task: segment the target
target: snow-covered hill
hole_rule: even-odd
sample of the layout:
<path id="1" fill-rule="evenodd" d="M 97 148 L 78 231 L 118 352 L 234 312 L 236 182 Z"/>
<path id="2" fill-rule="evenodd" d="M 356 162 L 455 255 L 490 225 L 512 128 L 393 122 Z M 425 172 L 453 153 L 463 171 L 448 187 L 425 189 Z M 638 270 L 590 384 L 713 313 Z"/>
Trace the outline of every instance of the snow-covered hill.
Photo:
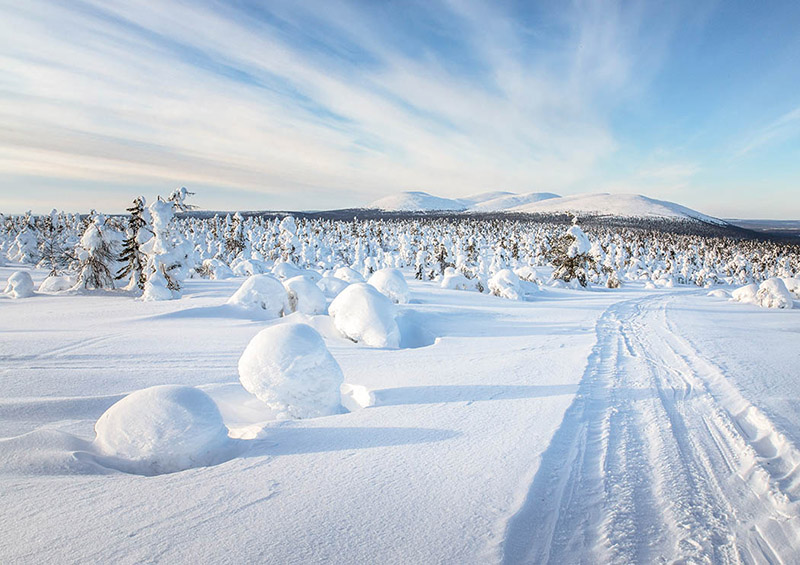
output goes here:
<path id="1" fill-rule="evenodd" d="M 461 200 L 438 197 L 421 191 L 410 191 L 388 196 L 373 202 L 366 207 L 371 208 L 389 211 L 462 211 L 469 209 Z"/>
<path id="2" fill-rule="evenodd" d="M 492 192 L 459 199 L 437 197 L 425 192 L 404 192 L 385 197 L 368 205 L 368 208 L 390 211 L 402 211 L 519 212 L 552 214 L 569 213 L 580 215 L 603 216 L 630 218 L 657 218 L 683 220 L 695 220 L 717 224 L 725 224 L 725 222 L 676 203 L 651 198 L 637 194 L 621 194 L 601 193 L 564 196 L 546 192 L 535 192 L 524 194 L 505 192 Z"/>
<path id="3" fill-rule="evenodd" d="M 723 221 L 701 213 L 676 203 L 653 199 L 642 195 L 632 194 L 620 194 L 598 193 L 568 196 L 536 202 L 513 208 L 514 212 L 551 213 L 574 213 L 580 215 L 594 215 L 624 217 L 661 218 L 674 219 L 692 219 L 710 223 L 724 224 Z"/>

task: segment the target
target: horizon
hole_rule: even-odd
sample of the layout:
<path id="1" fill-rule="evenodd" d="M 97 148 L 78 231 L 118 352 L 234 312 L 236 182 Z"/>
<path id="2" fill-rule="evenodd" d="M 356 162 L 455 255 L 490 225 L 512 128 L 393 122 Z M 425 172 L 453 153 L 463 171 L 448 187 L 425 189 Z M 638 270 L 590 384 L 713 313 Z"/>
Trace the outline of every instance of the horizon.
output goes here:
<path id="1" fill-rule="evenodd" d="M 204 210 L 297 211 L 354 208 L 402 191 L 421 191 L 450 199 L 483 192 L 630 193 L 673 202 L 721 219 L 800 220 L 800 67 L 799 4 L 786 1 L 770 8 L 709 1 L 666 4 L 583 2 L 552 6 L 523 3 L 427 2 L 365 4 L 350 2 L 126 3 L 116 4 L 89 0 L 65 4 L 35 0 L 21 4 L 2 2 L 0 24 L 0 213 L 96 210 L 121 214 L 137 194 L 152 200 L 183 185 L 197 194 L 192 201 Z"/>

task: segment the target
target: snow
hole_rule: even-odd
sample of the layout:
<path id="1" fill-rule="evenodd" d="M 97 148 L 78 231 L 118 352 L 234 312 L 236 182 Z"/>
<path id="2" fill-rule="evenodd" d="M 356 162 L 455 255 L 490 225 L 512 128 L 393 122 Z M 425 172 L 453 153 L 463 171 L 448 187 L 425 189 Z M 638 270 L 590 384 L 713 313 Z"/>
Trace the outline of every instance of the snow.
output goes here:
<path id="1" fill-rule="evenodd" d="M 290 262 L 280 261 L 272 268 L 272 274 L 283 281 L 303 274 L 303 270 L 299 267 Z"/>
<path id="2" fill-rule="evenodd" d="M 443 277 L 440 286 L 445 289 L 460 290 L 476 290 L 475 281 L 469 279 L 464 275 L 453 270 L 452 272 L 447 272 Z"/>
<path id="3" fill-rule="evenodd" d="M 343 374 L 338 364 L 330 353 L 319 333 L 307 324 L 287 324 L 273 326 L 260 331 L 248 344 L 238 363 L 239 378 L 243 387 L 270 407 L 279 419 L 296 418 L 311 418 L 341 413 L 340 387 L 343 381 Z"/>
<path id="4" fill-rule="evenodd" d="M 228 433 L 216 404 L 206 393 L 193 387 L 172 385 L 160 385 L 137 391 L 127 396 L 110 407 L 98 420 L 95 426 L 96 436 L 94 447 L 101 454 L 112 458 L 102 460 L 105 464 L 130 473 L 149 475 L 178 472 L 189 468 L 213 464 L 228 445 Z"/>
<path id="5" fill-rule="evenodd" d="M 340 267 L 334 271 L 333 276 L 344 281 L 348 283 L 361 283 L 365 282 L 364 277 L 359 273 L 353 269 L 349 267 Z"/>
<path id="6" fill-rule="evenodd" d="M 456 199 L 451 199 L 434 196 L 422 191 L 408 191 L 385 197 L 368 204 L 367 208 L 396 211 L 462 211 L 468 209 L 463 203 Z"/>
<path id="7" fill-rule="evenodd" d="M 266 319 L 279 317 L 289 311 L 289 301 L 287 291 L 279 280 L 268 274 L 252 275 L 243 282 L 239 288 L 229 299 L 227 303 L 232 306 L 260 314 Z"/>
<path id="8" fill-rule="evenodd" d="M 783 280 L 777 277 L 773 277 L 763 281 L 760 285 L 752 284 L 746 285 L 735 290 L 731 294 L 731 299 L 735 301 L 760 306 L 764 308 L 789 309 L 794 307 L 793 297 L 787 288 Z"/>
<path id="9" fill-rule="evenodd" d="M 547 213 L 565 213 L 583 215 L 592 215 L 645 218 L 692 219 L 719 224 L 725 222 L 672 202 L 653 199 L 642 195 L 632 194 L 620 194 L 598 193 L 596 194 L 581 194 L 543 200 L 509 209 L 516 212 Z"/>
<path id="10" fill-rule="evenodd" d="M 510 269 L 502 269 L 492 276 L 488 282 L 488 288 L 493 295 L 511 300 L 522 300 L 522 295 L 521 282 L 518 276 Z"/>
<path id="11" fill-rule="evenodd" d="M 286 290 L 288 297 L 289 310 L 292 312 L 299 312 L 310 315 L 325 313 L 327 306 L 326 298 L 322 291 L 313 281 L 306 277 L 301 275 L 286 280 L 283 284 Z"/>
<path id="12" fill-rule="evenodd" d="M 409 302 L 410 292 L 407 283 L 401 271 L 393 268 L 384 268 L 377 271 L 370 276 L 368 283 L 390 299 L 396 304 L 405 304 Z"/>
<path id="13" fill-rule="evenodd" d="M 395 319 L 396 314 L 395 307 L 391 300 L 366 283 L 358 283 L 347 286 L 333 301 L 329 307 L 329 312 L 337 329 L 346 337 L 356 342 L 361 342 L 372 347 L 387 348 L 396 348 L 400 346 L 400 332 Z"/>
<path id="14" fill-rule="evenodd" d="M 32 297 L 34 294 L 34 284 L 32 278 L 28 272 L 24 271 L 15 271 L 8 278 L 4 294 L 15 299 Z"/>
<path id="15" fill-rule="evenodd" d="M 347 287 L 350 283 L 334 276 L 323 276 L 317 283 L 318 287 L 322 290 L 325 296 L 329 298 L 334 298 L 343 290 Z"/>
<path id="16" fill-rule="evenodd" d="M 50 275 L 43 280 L 39 285 L 38 292 L 49 293 L 55 293 L 68 290 L 74 286 L 75 282 L 69 276 L 64 276 Z"/>
<path id="17" fill-rule="evenodd" d="M 418 281 L 405 269 L 410 303 L 397 306 L 365 284 L 395 311 L 402 347 L 378 348 L 339 337 L 328 316 L 295 314 L 263 321 L 224 304 L 242 280 L 188 279 L 178 300 L 143 303 L 126 294 L 38 294 L 30 301 L 0 296 L 0 376 L 0 491 L 3 497 L 0 562 L 32 562 L 508 563 L 531 562 L 797 562 L 800 557 L 800 488 L 795 467 L 800 458 L 800 391 L 795 372 L 800 363 L 800 309 L 761 309 L 707 296 L 709 289 L 680 286 L 647 291 L 639 280 L 615 290 L 546 288 L 532 303 L 440 288 L 440 281 Z M 190 460 L 184 471 L 148 476 L 131 475 L 130 459 L 105 454 L 93 443 L 95 422 L 113 405 L 153 386 L 180 384 L 211 397 L 229 434 L 215 445 L 180 449 Z M 340 401 L 348 410 L 306 419 L 278 419 L 280 413 L 242 388 L 236 363 L 260 331 L 296 326 L 298 320 L 313 324 L 341 373 Z M 295 362 L 320 349 L 293 338 L 283 347 L 268 339 L 264 349 L 290 353 Z M 148 401 L 135 411 L 134 426 L 113 426 L 113 430 L 132 429 L 157 406 Z M 31 269 L 36 284 L 48 271 Z M 3 278 L 21 267 L 0 267 Z M 174 416 L 162 421 L 174 432 Z M 546 279 L 547 267 L 534 268 Z"/>
<path id="18" fill-rule="evenodd" d="M 695 220 L 722 225 L 726 222 L 672 202 L 659 200 L 636 194 L 625 194 L 599 193 L 562 196 L 547 192 L 535 192 L 519 194 L 505 192 L 488 193 L 486 197 L 455 199 L 443 198 L 423 192 L 404 192 L 385 197 L 370 204 L 366 207 L 390 211 L 439 211 L 480 212 L 517 212 L 559 214 L 576 214 L 580 215 Z"/>

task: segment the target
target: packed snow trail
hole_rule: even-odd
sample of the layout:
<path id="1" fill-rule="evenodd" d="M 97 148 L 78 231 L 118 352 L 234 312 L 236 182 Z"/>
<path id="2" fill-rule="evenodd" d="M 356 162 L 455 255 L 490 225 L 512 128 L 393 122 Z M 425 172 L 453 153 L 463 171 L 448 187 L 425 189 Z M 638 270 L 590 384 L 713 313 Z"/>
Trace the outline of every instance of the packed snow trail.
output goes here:
<path id="1" fill-rule="evenodd" d="M 660 293 L 618 303 L 607 310 L 596 323 L 597 340 L 577 395 L 545 454 L 522 507 L 508 524 L 503 549 L 504 562 L 566 563 L 595 562 L 787 563 L 800 561 L 800 452 L 757 408 L 748 402 L 711 361 L 703 359 L 668 319 L 667 308 L 677 295 Z"/>

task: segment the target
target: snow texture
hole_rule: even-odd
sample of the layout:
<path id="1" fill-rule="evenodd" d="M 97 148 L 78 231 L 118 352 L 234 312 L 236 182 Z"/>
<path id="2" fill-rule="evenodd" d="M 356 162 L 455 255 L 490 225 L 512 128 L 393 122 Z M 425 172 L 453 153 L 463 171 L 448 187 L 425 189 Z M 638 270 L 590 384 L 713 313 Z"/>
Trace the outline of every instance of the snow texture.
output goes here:
<path id="1" fill-rule="evenodd" d="M 240 382 L 245 389 L 265 403 L 276 412 L 278 418 L 310 418 L 341 413 L 340 387 L 343 381 L 342 371 L 328 350 L 320 334 L 307 324 L 286 324 L 269 327 L 259 332 L 248 344 L 238 363 Z"/>
<path id="2" fill-rule="evenodd" d="M 395 319 L 396 314 L 394 305 L 391 300 L 379 292 L 373 287 L 364 283 L 356 283 L 345 288 L 333 301 L 329 307 L 329 313 L 333 319 L 336 327 L 344 336 L 356 342 L 361 342 L 372 347 L 387 348 L 398 348 L 400 344 L 400 332 Z"/>

